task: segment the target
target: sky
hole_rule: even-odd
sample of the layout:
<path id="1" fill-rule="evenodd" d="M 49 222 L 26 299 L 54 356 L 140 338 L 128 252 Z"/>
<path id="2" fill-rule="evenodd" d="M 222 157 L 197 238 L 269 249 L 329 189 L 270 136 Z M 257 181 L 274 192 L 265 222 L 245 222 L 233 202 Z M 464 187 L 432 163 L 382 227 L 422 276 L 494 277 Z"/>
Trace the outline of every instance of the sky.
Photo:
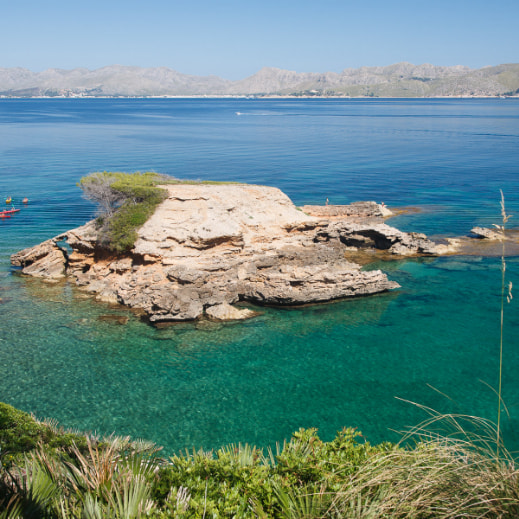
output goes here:
<path id="1" fill-rule="evenodd" d="M 302 72 L 335 72 L 363 66 L 383 66 L 405 61 L 415 64 L 429 63 L 442 66 L 463 65 L 473 68 L 519 62 L 519 0 L 355 0 L 260 0 L 26 0 L 22 2 L 6 1 L 0 13 L 0 68 L 21 67 L 37 72 L 50 68 L 70 69 L 83 67 L 91 70 L 114 64 L 145 67 L 167 67 L 186 74 L 219 76 L 226 79 L 244 79 L 264 67 L 274 67 Z"/>

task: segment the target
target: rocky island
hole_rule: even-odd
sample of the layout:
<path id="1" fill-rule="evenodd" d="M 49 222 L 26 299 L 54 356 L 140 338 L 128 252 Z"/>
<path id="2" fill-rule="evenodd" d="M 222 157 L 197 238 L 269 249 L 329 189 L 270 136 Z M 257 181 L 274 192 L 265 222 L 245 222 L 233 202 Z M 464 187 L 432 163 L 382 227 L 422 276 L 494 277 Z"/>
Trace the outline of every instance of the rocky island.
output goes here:
<path id="1" fill-rule="evenodd" d="M 10 261 L 25 274 L 53 281 L 66 277 L 101 300 L 143 310 L 151 322 L 193 320 L 203 316 L 221 320 L 246 318 L 255 314 L 251 310 L 231 306 L 240 301 L 276 305 L 297 305 L 384 292 L 399 287 L 380 270 L 365 270 L 354 260 L 359 251 L 374 253 L 378 251 L 393 255 L 436 255 L 446 252 L 446 246 L 433 243 L 423 234 L 401 232 L 383 222 L 391 214 L 385 206 L 372 202 L 360 202 L 345 206 L 305 206 L 299 209 L 278 188 L 240 184 L 174 184 L 160 187 L 167 190 L 167 196 L 144 225 L 140 227 L 134 248 L 123 255 L 110 254 L 99 246 L 95 220 L 13 255 Z"/>

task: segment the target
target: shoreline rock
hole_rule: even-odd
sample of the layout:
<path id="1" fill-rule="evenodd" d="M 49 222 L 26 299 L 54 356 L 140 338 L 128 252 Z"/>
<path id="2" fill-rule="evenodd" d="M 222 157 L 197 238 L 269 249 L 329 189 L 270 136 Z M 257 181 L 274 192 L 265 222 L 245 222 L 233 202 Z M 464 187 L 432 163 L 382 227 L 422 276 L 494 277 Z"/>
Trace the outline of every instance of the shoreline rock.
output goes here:
<path id="1" fill-rule="evenodd" d="M 97 246 L 94 221 L 11 256 L 11 263 L 22 268 L 22 273 L 50 280 L 66 276 L 101 300 L 143 310 L 151 322 L 195 320 L 205 315 L 212 319 L 250 318 L 249 312 L 235 311 L 231 305 L 239 301 L 277 305 L 298 305 L 378 293 L 400 287 L 379 270 L 363 271 L 360 265 L 346 259 L 346 251 L 380 249 L 396 256 L 437 255 L 445 250 L 422 234 L 401 232 L 383 222 L 388 210 L 375 202 L 356 203 L 349 206 L 305 206 L 300 211 L 280 189 L 263 186 L 241 185 L 167 185 L 168 197 L 138 232 L 138 239 L 131 253 L 123 257 L 113 257 Z M 65 239 L 72 252 L 58 246 Z"/>
<path id="2" fill-rule="evenodd" d="M 494 241 L 497 240 L 501 241 L 502 240 L 507 240 L 509 239 L 504 233 L 497 229 L 486 228 L 480 227 L 473 227 L 470 232 L 478 239 L 485 239 Z"/>
<path id="3" fill-rule="evenodd" d="M 306 205 L 300 208 L 303 212 L 311 216 L 331 218 L 354 218 L 359 219 L 388 218 L 395 214 L 382 203 L 378 204 L 373 201 L 368 201 L 364 202 L 354 202 L 348 205 L 326 205 L 322 206 Z"/>

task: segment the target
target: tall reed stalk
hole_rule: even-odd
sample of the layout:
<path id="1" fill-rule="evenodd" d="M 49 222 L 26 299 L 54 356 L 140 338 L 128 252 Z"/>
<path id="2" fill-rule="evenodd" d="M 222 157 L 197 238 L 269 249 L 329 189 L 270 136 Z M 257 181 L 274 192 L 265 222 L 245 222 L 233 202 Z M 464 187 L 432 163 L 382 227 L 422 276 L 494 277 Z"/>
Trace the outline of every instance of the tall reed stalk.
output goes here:
<path id="1" fill-rule="evenodd" d="M 504 321 L 504 309 L 505 291 L 508 287 L 507 301 L 510 303 L 512 296 L 512 285 L 511 281 L 506 288 L 506 261 L 505 257 L 506 249 L 505 243 L 506 239 L 505 232 L 506 224 L 512 215 L 507 215 L 504 196 L 502 190 L 500 190 L 501 196 L 501 209 L 502 225 L 498 225 L 494 224 L 499 231 L 502 246 L 501 263 L 501 298 L 500 321 L 500 338 L 499 361 L 498 399 L 496 445 L 496 458 L 499 458 L 501 427 L 500 429 L 501 419 L 502 395 L 502 381 L 503 359 L 503 343 Z"/>

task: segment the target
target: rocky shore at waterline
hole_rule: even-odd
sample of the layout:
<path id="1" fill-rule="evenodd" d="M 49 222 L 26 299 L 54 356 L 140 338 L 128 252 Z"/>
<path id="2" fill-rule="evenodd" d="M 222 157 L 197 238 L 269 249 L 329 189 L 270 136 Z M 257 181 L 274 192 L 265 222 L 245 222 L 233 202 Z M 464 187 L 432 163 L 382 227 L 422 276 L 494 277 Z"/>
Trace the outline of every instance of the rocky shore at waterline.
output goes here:
<path id="1" fill-rule="evenodd" d="M 218 320 L 240 319 L 253 316 L 255 312 L 232 305 L 242 300 L 260 304 L 291 305 L 321 302 L 388 291 L 399 286 L 379 270 L 363 271 L 358 263 L 350 259 L 359 251 L 383 251 L 394 256 L 435 255 L 449 252 L 448 246 L 434 243 L 423 234 L 402 232 L 384 223 L 384 218 L 391 214 L 387 208 L 374 202 L 361 202 L 345 206 L 308 206 L 298 209 L 284 193 L 273 187 L 246 185 L 167 185 L 168 197 L 140 229 L 134 248 L 127 255 L 115 257 L 99 246 L 95 221 L 14 254 L 10 262 L 22 269 L 22 273 L 51 281 L 67 277 L 102 301 L 117 303 L 144 311 L 151 322 L 193 320 L 203 316 Z M 69 247 L 60 246 L 65 241 Z"/>

